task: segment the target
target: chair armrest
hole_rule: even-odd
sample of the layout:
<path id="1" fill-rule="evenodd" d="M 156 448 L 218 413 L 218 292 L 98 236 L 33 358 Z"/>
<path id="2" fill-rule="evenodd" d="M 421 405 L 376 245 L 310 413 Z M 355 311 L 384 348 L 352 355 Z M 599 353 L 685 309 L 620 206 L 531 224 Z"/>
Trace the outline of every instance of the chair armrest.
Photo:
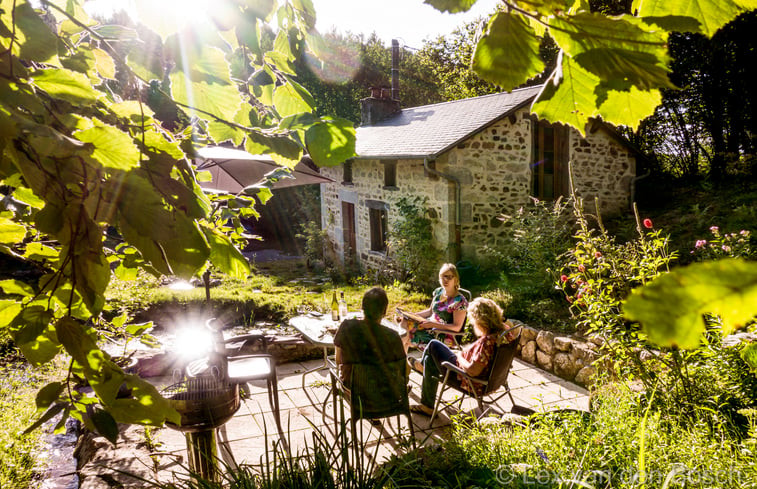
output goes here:
<path id="1" fill-rule="evenodd" d="M 469 376 L 466 372 L 456 365 L 451 363 L 451 362 L 444 361 L 441 365 L 447 369 L 462 375 Z"/>
<path id="2" fill-rule="evenodd" d="M 458 366 L 446 361 L 442 362 L 442 366 L 447 369 L 462 375 L 466 377 L 466 379 L 476 383 L 484 385 L 488 384 L 488 381 L 471 376 Z"/>
<path id="3" fill-rule="evenodd" d="M 449 331 L 441 329 L 436 328 L 432 328 L 428 331 L 430 331 L 435 334 L 448 334 L 454 336 L 461 336 L 465 334 L 464 328 L 461 329 L 461 331 Z"/>

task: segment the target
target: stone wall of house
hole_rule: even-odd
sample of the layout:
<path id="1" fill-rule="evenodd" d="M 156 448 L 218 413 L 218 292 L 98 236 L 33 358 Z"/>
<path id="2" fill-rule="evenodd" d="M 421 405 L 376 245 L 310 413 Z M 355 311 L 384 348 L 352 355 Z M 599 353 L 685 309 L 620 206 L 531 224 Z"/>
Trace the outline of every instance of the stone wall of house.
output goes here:
<path id="1" fill-rule="evenodd" d="M 472 260 L 480 256 L 484 244 L 496 248 L 507 239 L 507 230 L 498 216 L 513 213 L 528 202 L 531 193 L 532 123 L 528 109 L 523 109 L 495 123 L 442 155 L 432 163 L 434 169 L 457 178 L 461 184 L 461 257 Z M 397 187 L 384 187 L 384 164 L 378 160 L 354 160 L 353 165 L 353 184 L 343 184 L 343 166 L 320 169 L 323 174 L 336 182 L 322 185 L 322 227 L 327 230 L 336 255 L 341 260 L 344 255 L 342 201 L 355 204 L 358 261 L 366 268 L 381 268 L 387 255 L 370 250 L 369 201 L 386 203 L 389 229 L 397 216 L 392 207 L 400 197 L 412 195 L 428 199 L 429 213 L 434 223 L 434 245 L 448 253 L 448 259 L 454 259 L 455 245 L 455 185 L 450 181 L 426 171 L 421 160 L 397 160 Z M 599 195 L 602 213 L 614 213 L 627 209 L 630 201 L 630 187 L 635 174 L 635 156 L 606 130 L 601 128 L 594 131 L 588 130 L 585 140 L 576 130 L 571 130 L 568 143 L 577 193 L 586 200 L 586 209 L 594 212 L 593 199 Z"/>
<path id="2" fill-rule="evenodd" d="M 588 124 L 585 139 L 574 129 L 570 130 L 569 147 L 569 157 L 573 167 L 574 186 L 578 195 L 584 198 L 586 211 L 595 212 L 594 198 L 599 197 L 601 214 L 615 214 L 629 209 L 631 197 L 631 184 L 636 175 L 636 159 L 633 153 L 606 130 L 602 128 L 592 131 Z"/>
<path id="3" fill-rule="evenodd" d="M 462 184 L 461 248 L 463 257 L 472 258 L 478 255 L 483 244 L 496 247 L 504 241 L 506 234 L 503 222 L 497 218 L 504 213 L 509 214 L 528 202 L 531 184 L 530 162 L 531 158 L 531 123 L 527 109 L 522 109 L 510 117 L 506 117 L 449 151 L 447 165 L 443 170 L 459 178 Z"/>
<path id="4" fill-rule="evenodd" d="M 452 232 L 449 226 L 443 224 L 454 220 L 454 214 L 450 215 L 454 208 L 450 208 L 454 189 L 446 182 L 434 177 L 429 177 L 424 168 L 422 160 L 397 160 L 397 176 L 396 187 L 384 187 L 384 164 L 378 160 L 354 160 L 352 171 L 354 184 L 343 184 L 343 167 L 322 168 L 321 173 L 336 182 L 321 185 L 322 228 L 326 230 L 337 257 L 342 260 L 345 248 L 343 229 L 342 202 L 348 202 L 355 205 L 355 220 L 357 256 L 362 266 L 369 269 L 380 268 L 386 259 L 386 253 L 371 251 L 369 201 L 386 203 L 389 230 L 397 216 L 395 204 L 401 196 L 415 196 L 428 199 L 428 210 L 434 224 L 434 242 L 439 249 L 446 249 Z"/>
<path id="5" fill-rule="evenodd" d="M 562 378 L 584 386 L 590 386 L 596 371 L 594 363 L 600 356 L 598 351 L 602 343 L 598 338 L 583 338 L 567 335 L 561 335 L 545 330 L 538 330 L 513 320 L 523 327 L 518 348 L 518 356 L 525 362 L 537 366 Z"/>

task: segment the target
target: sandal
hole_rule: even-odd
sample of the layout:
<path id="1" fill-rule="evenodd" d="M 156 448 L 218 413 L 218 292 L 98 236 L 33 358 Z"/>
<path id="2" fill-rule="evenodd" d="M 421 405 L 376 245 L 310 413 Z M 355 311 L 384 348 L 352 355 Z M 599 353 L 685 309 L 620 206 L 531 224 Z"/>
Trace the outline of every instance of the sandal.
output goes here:
<path id="1" fill-rule="evenodd" d="M 426 416 L 431 416 L 433 413 L 433 409 L 422 404 L 415 404 L 410 406 L 410 412 L 413 413 L 420 414 Z"/>
<path id="2" fill-rule="evenodd" d="M 422 375 L 424 370 L 424 365 L 417 359 L 413 357 L 409 357 L 408 356 L 407 361 L 411 368 Z"/>

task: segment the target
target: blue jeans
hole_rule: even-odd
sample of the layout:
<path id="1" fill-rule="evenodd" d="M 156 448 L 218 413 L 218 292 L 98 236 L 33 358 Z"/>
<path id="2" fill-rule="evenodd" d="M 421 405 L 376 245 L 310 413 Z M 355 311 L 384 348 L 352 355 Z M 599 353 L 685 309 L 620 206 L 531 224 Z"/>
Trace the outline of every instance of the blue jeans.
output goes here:
<path id="1" fill-rule="evenodd" d="M 424 366 L 422 385 L 421 403 L 428 407 L 433 408 L 436 396 L 439 381 L 442 373 L 446 370 L 442 366 L 442 362 L 447 361 L 457 366 L 457 357 L 445 344 L 437 340 L 432 340 L 426 347 L 420 360 Z"/>

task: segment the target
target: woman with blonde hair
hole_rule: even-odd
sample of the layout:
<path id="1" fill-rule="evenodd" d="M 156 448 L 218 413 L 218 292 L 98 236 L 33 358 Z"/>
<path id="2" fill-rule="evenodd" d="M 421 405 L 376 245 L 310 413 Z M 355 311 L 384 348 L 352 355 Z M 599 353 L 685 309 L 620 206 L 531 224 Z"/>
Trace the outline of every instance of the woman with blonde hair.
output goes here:
<path id="1" fill-rule="evenodd" d="M 478 298 L 470 302 L 467 311 L 477 340 L 468 346 L 458 355 L 453 352 L 442 342 L 433 340 L 428 344 L 420 360 L 408 356 L 408 362 L 411 367 L 423 375 L 421 403 L 410 407 L 412 411 L 426 415 L 432 415 L 439 380 L 444 369 L 441 364 L 446 361 L 456 365 L 472 377 L 484 377 L 488 374 L 495 351 L 498 337 L 501 332 L 505 330 L 502 310 L 494 301 L 484 298 Z M 469 383 L 459 374 L 453 381 L 458 382 L 466 391 L 473 392 L 481 389 L 482 385 Z"/>
<path id="2" fill-rule="evenodd" d="M 439 273 L 439 282 L 441 287 L 437 288 L 433 293 L 430 307 L 422 311 L 412 314 L 420 319 L 426 319 L 422 321 L 403 317 L 400 324 L 408 333 L 403 339 L 406 352 L 412 343 L 421 347 L 433 339 L 435 337 L 427 330 L 434 329 L 440 331 L 460 332 L 465 322 L 466 310 L 468 302 L 464 295 L 459 292 L 460 286 L 460 278 L 456 266 L 450 263 L 446 263 L 441 266 Z"/>

